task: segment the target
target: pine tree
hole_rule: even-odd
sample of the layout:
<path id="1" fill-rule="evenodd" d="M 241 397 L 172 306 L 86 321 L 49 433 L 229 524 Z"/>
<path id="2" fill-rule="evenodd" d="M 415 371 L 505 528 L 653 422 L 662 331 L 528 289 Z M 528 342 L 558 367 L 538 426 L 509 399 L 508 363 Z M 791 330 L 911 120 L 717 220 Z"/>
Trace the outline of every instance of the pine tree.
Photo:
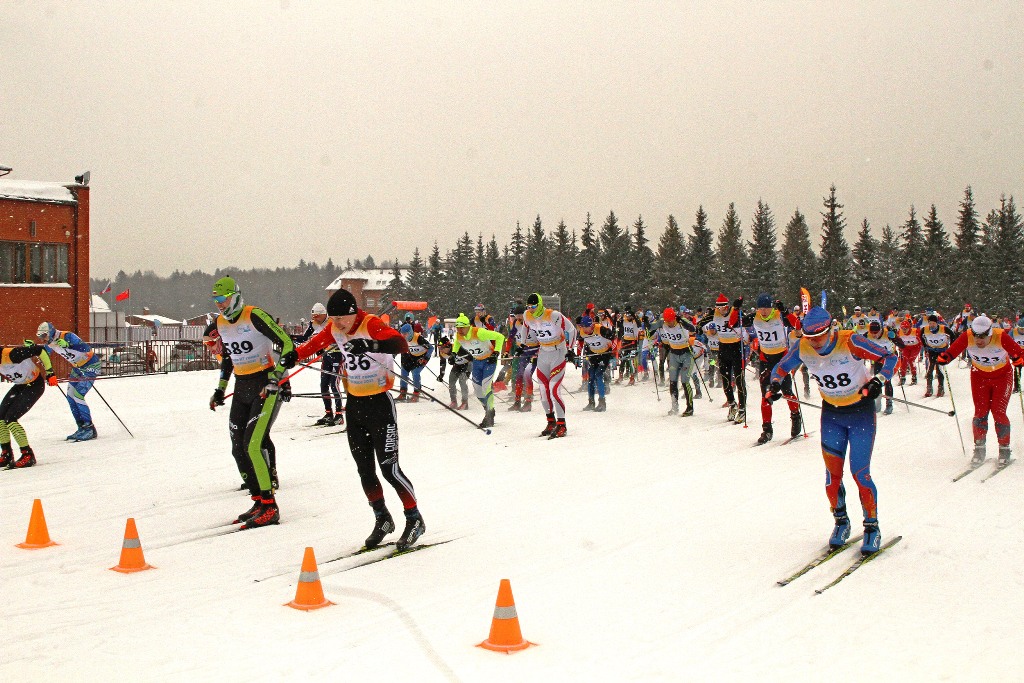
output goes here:
<path id="1" fill-rule="evenodd" d="M 876 271 L 879 290 L 879 302 L 868 302 L 868 306 L 877 306 L 884 316 L 889 310 L 896 310 L 900 305 L 900 294 L 898 290 L 897 276 L 899 271 L 899 261 L 900 255 L 899 238 L 895 230 L 888 223 L 883 230 L 879 245 Z"/>
<path id="2" fill-rule="evenodd" d="M 653 253 L 649 246 L 649 240 L 646 235 L 646 227 L 640 215 L 633 225 L 632 246 L 630 262 L 632 275 L 629 279 L 632 287 L 630 294 L 631 300 L 646 306 L 650 305 L 649 299 L 651 286 L 653 281 L 652 272 L 654 257 Z"/>
<path id="3" fill-rule="evenodd" d="M 733 203 L 730 204 L 718 234 L 718 244 L 716 255 L 715 283 L 718 290 L 725 293 L 728 297 L 733 298 L 744 296 L 745 275 L 748 269 L 748 258 L 742 236 L 741 222 Z"/>
<path id="4" fill-rule="evenodd" d="M 823 200 L 825 209 L 822 213 L 822 240 L 820 254 L 819 276 L 822 288 L 827 292 L 829 310 L 835 315 L 839 315 L 843 307 L 848 306 L 849 286 L 852 264 L 849 247 L 844 234 L 845 228 L 845 219 L 841 211 L 843 205 L 839 204 L 836 195 L 836 187 L 832 184 L 829 196 Z"/>
<path id="5" fill-rule="evenodd" d="M 817 257 L 812 248 L 809 227 L 803 214 L 797 208 L 785 228 L 783 245 L 780 258 L 779 297 L 788 303 L 800 301 L 800 288 L 807 288 L 809 292 L 814 293 L 820 288 L 817 276 Z"/>
<path id="6" fill-rule="evenodd" d="M 538 215 L 527 237 L 524 268 L 526 275 L 526 288 L 530 291 L 545 292 L 549 293 L 549 285 L 547 281 L 548 271 L 547 265 L 548 243 L 543 227 L 540 215 Z"/>
<path id="7" fill-rule="evenodd" d="M 749 244 L 749 272 L 744 289 L 752 294 L 769 293 L 775 299 L 782 295 L 778 293 L 779 279 L 779 256 L 777 246 L 777 236 L 774 218 L 770 208 L 767 204 L 759 200 L 753 219 L 752 228 L 752 240 Z"/>
<path id="8" fill-rule="evenodd" d="M 522 291 L 526 288 L 525 279 L 527 275 L 525 271 L 526 240 L 518 220 L 509 245 L 509 252 L 504 264 L 504 272 L 509 285 L 513 291 Z"/>
<path id="9" fill-rule="evenodd" d="M 950 310 L 956 306 L 954 292 L 957 283 L 950 280 L 948 274 L 952 253 L 952 246 L 943 224 L 938 218 L 936 206 L 932 204 L 924 224 L 925 235 L 924 252 L 925 270 L 919 275 L 925 297 L 925 306 L 937 307 L 941 310 Z"/>
<path id="10" fill-rule="evenodd" d="M 687 242 L 687 267 L 684 271 L 684 291 L 688 291 L 692 301 L 689 306 L 698 307 L 712 304 L 719 292 L 715 283 L 716 258 L 713 248 L 714 234 L 708 226 L 708 216 L 701 205 L 697 211 L 691 233 Z"/>
<path id="11" fill-rule="evenodd" d="M 653 278 L 650 297 L 655 305 L 661 308 L 690 300 L 685 285 L 685 273 L 688 267 L 686 247 L 682 233 L 674 217 L 669 214 L 666 228 L 659 241 L 657 253 L 654 257 L 652 270 Z"/>
<path id="12" fill-rule="evenodd" d="M 865 217 L 852 252 L 853 270 L 851 276 L 851 290 L 855 303 L 861 305 L 867 310 L 869 306 L 877 306 L 881 291 L 877 270 L 878 266 L 879 242 L 872 236 L 869 222 Z"/>
<path id="13" fill-rule="evenodd" d="M 426 270 L 418 248 L 414 249 L 413 255 L 406 278 L 404 290 L 404 295 L 412 300 L 421 300 L 424 295 L 425 276 Z"/>
<path id="14" fill-rule="evenodd" d="M 631 288 L 629 284 L 630 243 L 628 235 L 619 226 L 614 211 L 610 212 L 598 234 L 598 240 L 601 248 L 600 265 L 601 276 L 596 292 L 600 299 L 612 304 L 635 303 L 627 301 Z"/>
<path id="15" fill-rule="evenodd" d="M 580 291 L 585 292 L 587 296 L 597 300 L 603 306 L 609 305 L 607 301 L 601 298 L 601 292 L 597 291 L 598 269 L 601 255 L 599 243 L 596 236 L 590 213 L 588 211 L 582 230 L 580 240 L 581 249 L 576 270 L 575 285 Z"/>
<path id="16" fill-rule="evenodd" d="M 431 305 L 435 310 L 445 310 L 439 307 L 444 300 L 444 284 L 441 271 L 442 265 L 442 261 L 438 244 L 435 239 L 433 247 L 427 261 L 426 270 L 424 276 L 423 296 Z"/>
<path id="17" fill-rule="evenodd" d="M 926 268 L 924 235 L 921 225 L 916 216 L 915 207 L 911 206 L 909 217 L 902 227 L 901 236 L 901 249 L 899 263 L 898 290 L 904 309 L 913 310 L 923 305 L 926 297 L 923 287 L 922 276 Z"/>
<path id="18" fill-rule="evenodd" d="M 961 310 L 962 304 L 980 300 L 981 292 L 985 291 L 986 283 L 981 276 L 980 270 L 982 265 L 981 227 L 973 196 L 972 188 L 968 185 L 959 206 L 957 228 L 954 238 L 956 249 L 955 255 L 950 261 L 946 270 L 950 279 L 956 284 L 955 297 L 950 311 Z"/>
<path id="19" fill-rule="evenodd" d="M 1016 209 L 1014 199 L 1010 197 L 1002 197 L 995 243 L 1000 265 L 996 272 L 998 276 L 993 293 L 995 297 L 991 314 L 1008 315 L 1019 310 L 1024 289 L 1021 282 L 1020 265 L 1024 259 L 1024 222 Z"/>
<path id="20" fill-rule="evenodd" d="M 589 296 L 588 292 L 576 288 L 573 283 L 573 276 L 578 256 L 574 237 L 567 228 L 565 221 L 561 220 L 548 241 L 551 251 L 549 262 L 550 266 L 550 274 L 548 284 L 548 291 L 561 296 L 562 306 L 562 311 L 576 311 L 582 307 L 582 297 Z"/>

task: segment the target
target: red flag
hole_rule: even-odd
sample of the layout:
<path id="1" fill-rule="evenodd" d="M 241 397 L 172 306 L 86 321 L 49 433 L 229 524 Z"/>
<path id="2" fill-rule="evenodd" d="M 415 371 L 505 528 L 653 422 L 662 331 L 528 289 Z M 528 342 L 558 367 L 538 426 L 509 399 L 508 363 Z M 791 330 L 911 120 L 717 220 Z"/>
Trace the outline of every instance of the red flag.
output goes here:
<path id="1" fill-rule="evenodd" d="M 112 283 L 108 283 L 108 285 L 100 292 L 101 296 L 102 294 L 106 294 L 110 292 L 112 288 Z"/>
<path id="2" fill-rule="evenodd" d="M 115 298 L 116 301 L 124 301 L 130 297 L 130 289 L 127 289 L 122 292 L 116 295 Z"/>

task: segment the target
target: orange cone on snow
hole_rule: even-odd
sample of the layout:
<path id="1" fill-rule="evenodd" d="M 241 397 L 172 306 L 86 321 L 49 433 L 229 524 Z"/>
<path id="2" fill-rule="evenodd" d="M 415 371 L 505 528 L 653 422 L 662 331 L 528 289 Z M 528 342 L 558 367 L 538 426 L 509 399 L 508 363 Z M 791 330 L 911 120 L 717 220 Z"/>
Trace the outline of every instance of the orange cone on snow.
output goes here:
<path id="1" fill-rule="evenodd" d="M 25 542 L 16 544 L 17 547 L 28 549 L 37 549 L 58 545 L 50 539 L 40 499 L 34 499 L 30 521 Z"/>
<path id="2" fill-rule="evenodd" d="M 128 518 L 125 531 L 119 564 L 109 569 L 123 573 L 132 573 L 154 568 L 145 561 L 134 518 Z"/>
<path id="3" fill-rule="evenodd" d="M 313 548 L 308 546 L 305 551 L 296 592 L 294 600 L 284 605 L 297 609 L 308 611 L 336 604 L 325 599 L 319 576 Z"/>
<path id="4" fill-rule="evenodd" d="M 489 637 L 477 646 L 488 650 L 509 653 L 525 649 L 534 644 L 523 639 L 517 615 L 509 579 L 501 579 Z"/>

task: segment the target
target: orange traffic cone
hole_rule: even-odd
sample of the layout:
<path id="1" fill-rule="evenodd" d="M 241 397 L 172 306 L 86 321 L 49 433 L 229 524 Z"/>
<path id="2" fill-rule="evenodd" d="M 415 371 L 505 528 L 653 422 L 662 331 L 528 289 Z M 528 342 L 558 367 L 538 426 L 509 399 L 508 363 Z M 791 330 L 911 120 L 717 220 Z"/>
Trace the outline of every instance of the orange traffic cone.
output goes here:
<path id="1" fill-rule="evenodd" d="M 123 573 L 132 573 L 154 568 L 145 561 L 134 518 L 128 518 L 125 531 L 119 564 L 109 569 Z"/>
<path id="2" fill-rule="evenodd" d="M 285 605 L 296 609 L 309 611 L 336 604 L 327 600 L 324 595 L 317 568 L 313 547 L 307 547 L 304 554 L 295 599 Z"/>
<path id="3" fill-rule="evenodd" d="M 37 549 L 58 545 L 50 539 L 40 499 L 34 499 L 30 521 L 25 542 L 16 544 L 17 547 L 28 549 Z"/>
<path id="4" fill-rule="evenodd" d="M 523 639 L 517 615 L 509 579 L 501 579 L 489 637 L 477 646 L 494 651 L 503 652 L 507 654 L 524 649 L 536 644 Z"/>

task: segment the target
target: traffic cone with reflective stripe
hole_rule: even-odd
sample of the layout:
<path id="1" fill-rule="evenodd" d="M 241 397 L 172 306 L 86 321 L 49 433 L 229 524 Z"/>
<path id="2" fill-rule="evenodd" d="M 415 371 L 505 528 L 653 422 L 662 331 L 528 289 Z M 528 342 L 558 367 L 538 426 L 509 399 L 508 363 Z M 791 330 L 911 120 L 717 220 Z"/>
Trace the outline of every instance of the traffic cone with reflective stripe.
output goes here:
<path id="1" fill-rule="evenodd" d="M 40 499 L 34 499 L 29 525 L 25 542 L 17 544 L 17 547 L 28 549 L 37 549 L 58 545 L 50 539 Z"/>
<path id="2" fill-rule="evenodd" d="M 324 596 L 317 568 L 313 547 L 307 547 L 305 551 L 295 597 L 293 601 L 286 603 L 286 606 L 305 611 L 317 609 L 336 604 L 327 600 Z"/>
<path id="3" fill-rule="evenodd" d="M 488 650 L 509 653 L 525 649 L 534 644 L 523 639 L 517 615 L 509 579 L 501 579 L 489 637 L 477 646 Z"/>
<path id="4" fill-rule="evenodd" d="M 128 518 L 125 531 L 119 564 L 109 569 L 123 573 L 132 573 L 154 568 L 145 561 L 134 518 Z"/>

